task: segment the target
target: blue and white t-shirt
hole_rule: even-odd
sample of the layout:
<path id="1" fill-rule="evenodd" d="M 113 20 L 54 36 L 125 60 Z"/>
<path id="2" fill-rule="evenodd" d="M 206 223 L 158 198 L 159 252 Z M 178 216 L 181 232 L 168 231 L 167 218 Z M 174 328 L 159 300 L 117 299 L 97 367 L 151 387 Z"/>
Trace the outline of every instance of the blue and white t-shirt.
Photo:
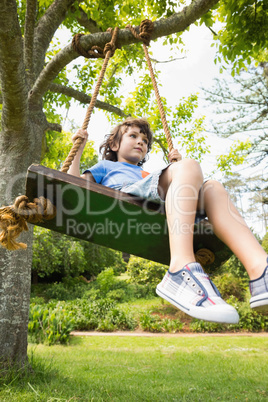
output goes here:
<path id="1" fill-rule="evenodd" d="M 84 173 L 90 172 L 93 176 L 96 182 L 105 186 L 113 188 L 117 188 L 124 185 L 134 183 L 146 177 L 149 173 L 143 171 L 141 167 L 124 162 L 115 162 L 107 160 L 102 160 L 95 165 L 89 169 L 83 172 Z"/>

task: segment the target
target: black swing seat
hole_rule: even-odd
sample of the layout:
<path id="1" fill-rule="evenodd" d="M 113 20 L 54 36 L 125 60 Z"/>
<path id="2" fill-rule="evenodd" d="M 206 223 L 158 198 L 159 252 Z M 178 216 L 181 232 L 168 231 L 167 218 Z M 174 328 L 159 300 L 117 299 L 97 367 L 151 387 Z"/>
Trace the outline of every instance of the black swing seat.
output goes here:
<path id="1" fill-rule="evenodd" d="M 164 206 L 103 186 L 56 170 L 33 164 L 28 169 L 26 185 L 26 194 L 31 202 L 36 197 L 45 196 L 58 208 L 55 218 L 36 224 L 39 226 L 107 247 L 118 250 L 164 264 L 169 265 L 170 258 L 168 232 Z M 196 219 L 194 231 L 194 252 L 202 248 L 208 249 L 214 253 L 215 261 L 209 265 L 209 271 L 213 271 L 231 256 L 231 252 L 213 233 L 212 227 L 207 219 Z M 174 230 L 180 230 L 180 227 L 174 227 Z"/>

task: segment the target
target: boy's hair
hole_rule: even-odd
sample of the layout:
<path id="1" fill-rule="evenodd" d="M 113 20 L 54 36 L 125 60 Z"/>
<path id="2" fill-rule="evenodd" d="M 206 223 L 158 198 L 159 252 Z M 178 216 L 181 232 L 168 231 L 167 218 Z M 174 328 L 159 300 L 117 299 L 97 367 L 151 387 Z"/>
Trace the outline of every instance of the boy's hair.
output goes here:
<path id="1" fill-rule="evenodd" d="M 133 118 L 128 118 L 113 129 L 110 134 L 106 135 L 104 141 L 101 145 L 99 150 L 102 155 L 102 159 L 108 160 L 116 162 L 117 160 L 117 152 L 111 150 L 111 148 L 118 144 L 120 146 L 123 134 L 125 134 L 129 127 L 136 126 L 140 128 L 141 133 L 145 134 L 148 140 L 148 148 L 147 153 L 144 159 L 138 163 L 138 166 L 142 166 L 146 159 L 147 154 L 150 152 L 153 140 L 153 134 L 150 128 L 150 126 L 146 119 L 142 118 L 137 119 Z"/>

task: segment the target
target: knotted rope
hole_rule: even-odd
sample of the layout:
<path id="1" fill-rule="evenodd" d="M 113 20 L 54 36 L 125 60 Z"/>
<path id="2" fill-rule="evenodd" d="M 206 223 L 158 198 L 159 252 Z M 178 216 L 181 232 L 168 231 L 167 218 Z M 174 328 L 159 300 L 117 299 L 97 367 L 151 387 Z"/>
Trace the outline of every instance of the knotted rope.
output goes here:
<path id="1" fill-rule="evenodd" d="M 150 42 L 151 35 L 154 29 L 154 25 L 152 21 L 147 19 L 141 22 L 139 29 L 139 34 L 133 26 L 127 24 L 127 27 L 131 32 L 135 38 L 143 42 L 143 47 L 152 82 L 155 93 L 158 106 L 163 127 L 166 137 L 168 145 L 169 152 L 173 151 L 173 145 L 169 128 L 167 123 L 166 116 L 162 102 L 159 92 L 158 87 L 153 69 L 149 55 L 147 46 L 149 46 Z"/>
<path id="2" fill-rule="evenodd" d="M 89 105 L 87 109 L 84 121 L 82 127 L 82 129 L 86 130 L 93 110 L 96 102 L 97 98 L 104 76 L 106 70 L 109 62 L 110 57 L 112 57 L 116 49 L 116 41 L 119 29 L 117 26 L 114 30 L 109 29 L 112 34 L 112 38 L 110 42 L 106 44 L 103 50 L 99 48 L 105 56 L 100 74 L 97 81 L 96 86 Z M 84 140 L 83 138 L 77 138 L 72 147 L 61 169 L 62 172 L 66 173 L 71 165 L 74 158 Z M 89 55 L 85 57 L 90 57 Z M 76 43 L 75 47 L 78 44 Z M 84 51 L 87 53 L 89 52 Z M 90 50 L 93 51 L 95 50 Z"/>
<path id="3" fill-rule="evenodd" d="M 34 223 L 42 222 L 44 220 L 49 220 L 54 218 L 56 214 L 56 209 L 51 202 L 43 197 L 35 198 L 34 202 L 30 202 L 27 196 L 24 195 L 17 197 L 13 205 L 0 208 L 0 227 L 1 231 L 0 236 L 0 241 L 1 245 L 10 250 L 24 249 L 27 247 L 26 244 L 15 241 L 22 231 L 27 231 L 28 227 L 27 222 Z"/>

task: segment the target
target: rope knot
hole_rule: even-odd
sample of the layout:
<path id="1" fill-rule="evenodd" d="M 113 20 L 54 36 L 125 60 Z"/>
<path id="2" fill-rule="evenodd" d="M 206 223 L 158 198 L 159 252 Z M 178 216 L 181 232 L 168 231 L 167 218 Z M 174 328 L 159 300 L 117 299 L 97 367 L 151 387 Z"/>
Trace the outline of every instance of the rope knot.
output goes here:
<path id="1" fill-rule="evenodd" d="M 140 33 L 139 35 L 141 39 L 146 46 L 149 46 L 151 38 L 151 35 L 154 29 L 154 25 L 152 21 L 148 19 L 144 20 L 143 20 L 140 25 Z"/>
<path id="2" fill-rule="evenodd" d="M 134 27 L 130 25 L 130 24 L 125 27 L 130 30 L 133 36 L 137 39 L 141 41 L 147 46 L 149 46 L 151 38 L 151 35 L 153 31 L 154 27 L 154 25 L 152 21 L 148 19 L 146 19 L 142 21 L 139 27 L 139 34 Z"/>
<path id="3" fill-rule="evenodd" d="M 10 250 L 25 249 L 27 246 L 23 243 L 18 243 L 16 239 L 22 231 L 27 231 L 28 229 L 27 222 L 32 223 L 42 222 L 44 219 L 49 220 L 54 218 L 56 214 L 56 209 L 51 202 L 43 197 L 35 198 L 34 202 L 30 202 L 27 196 L 23 195 L 16 198 L 14 205 L 0 208 L 0 244 Z"/>
<path id="4" fill-rule="evenodd" d="M 75 51 L 86 58 L 105 58 L 107 52 L 111 50 L 111 54 L 110 56 L 111 58 L 114 54 L 116 49 L 116 39 L 119 29 L 117 26 L 114 30 L 112 28 L 108 28 L 106 31 L 110 33 L 112 37 L 110 42 L 105 45 L 104 49 L 103 49 L 99 46 L 92 46 L 90 50 L 86 50 L 82 47 L 80 43 L 80 38 L 85 35 L 83 34 L 75 34 L 72 40 L 72 46 Z"/>

